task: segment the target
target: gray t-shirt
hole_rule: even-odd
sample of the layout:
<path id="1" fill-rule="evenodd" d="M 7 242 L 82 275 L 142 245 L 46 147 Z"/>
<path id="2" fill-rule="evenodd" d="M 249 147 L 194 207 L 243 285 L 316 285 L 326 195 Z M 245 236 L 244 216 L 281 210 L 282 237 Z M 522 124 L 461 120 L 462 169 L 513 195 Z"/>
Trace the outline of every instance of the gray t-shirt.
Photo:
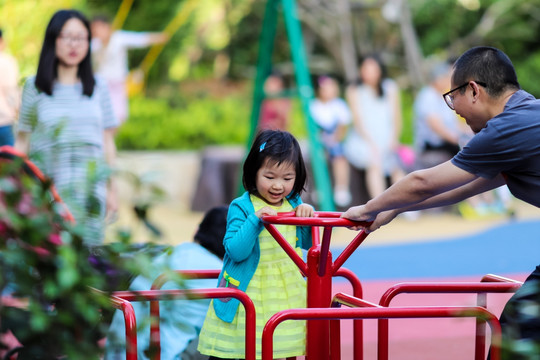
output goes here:
<path id="1" fill-rule="evenodd" d="M 451 160 L 454 165 L 468 172 L 484 178 L 493 178 L 499 174 L 503 175 L 509 188 L 513 195 L 522 200 L 540 208 L 540 100 L 535 99 L 532 95 L 522 90 L 518 90 L 508 101 L 502 113 L 489 120 L 484 128 L 470 140 L 468 144 Z"/>

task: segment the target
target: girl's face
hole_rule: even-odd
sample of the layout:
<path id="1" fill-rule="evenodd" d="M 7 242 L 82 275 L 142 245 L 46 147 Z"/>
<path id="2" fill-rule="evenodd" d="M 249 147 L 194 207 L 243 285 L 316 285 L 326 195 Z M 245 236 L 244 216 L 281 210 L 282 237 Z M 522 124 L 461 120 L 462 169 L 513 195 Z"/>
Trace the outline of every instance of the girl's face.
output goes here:
<path id="1" fill-rule="evenodd" d="M 365 84 L 373 86 L 377 86 L 378 83 L 382 75 L 382 72 L 380 67 L 376 60 L 372 58 L 366 58 L 363 62 L 360 68 L 360 76 Z"/>
<path id="2" fill-rule="evenodd" d="M 322 80 L 320 84 L 319 95 L 322 101 L 329 101 L 339 96 L 339 88 L 337 83 L 334 79 L 328 78 Z"/>
<path id="3" fill-rule="evenodd" d="M 68 67 L 78 66 L 87 55 L 89 48 L 88 38 L 89 34 L 87 29 L 82 21 L 76 18 L 70 18 L 64 25 L 59 35 L 56 40 L 56 56 L 61 64 Z"/>
<path id="4" fill-rule="evenodd" d="M 292 163 L 284 162 L 279 165 L 275 162 L 267 159 L 258 171 L 256 178 L 256 185 L 259 196 L 267 203 L 274 206 L 280 206 L 286 196 L 290 194 L 294 186 L 296 178 L 296 173 L 294 165 Z"/>

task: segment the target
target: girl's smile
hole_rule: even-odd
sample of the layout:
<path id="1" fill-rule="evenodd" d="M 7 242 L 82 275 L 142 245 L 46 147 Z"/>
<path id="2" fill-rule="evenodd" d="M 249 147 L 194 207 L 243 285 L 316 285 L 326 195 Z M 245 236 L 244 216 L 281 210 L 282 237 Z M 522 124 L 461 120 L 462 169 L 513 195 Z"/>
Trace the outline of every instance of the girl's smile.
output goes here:
<path id="1" fill-rule="evenodd" d="M 296 173 L 294 165 L 290 163 L 283 163 L 279 164 L 271 160 L 266 160 L 257 173 L 256 184 L 258 195 L 266 202 L 270 205 L 276 206 L 280 206 L 284 198 L 291 193 L 296 179 Z"/>

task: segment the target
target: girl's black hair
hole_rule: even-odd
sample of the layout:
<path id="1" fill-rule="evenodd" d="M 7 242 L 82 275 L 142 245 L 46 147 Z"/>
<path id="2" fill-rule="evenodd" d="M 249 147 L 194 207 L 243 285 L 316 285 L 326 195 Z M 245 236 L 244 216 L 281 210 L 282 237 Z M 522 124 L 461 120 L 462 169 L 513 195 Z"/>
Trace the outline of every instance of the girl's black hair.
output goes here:
<path id="1" fill-rule="evenodd" d="M 88 51 L 85 57 L 78 66 L 78 76 L 81 80 L 83 89 L 83 95 L 92 96 L 94 90 L 95 82 L 92 70 L 90 45 L 91 35 L 90 24 L 84 15 L 79 10 L 69 10 L 60 10 L 55 13 L 51 19 L 46 29 L 44 40 L 39 60 L 35 83 L 36 87 L 47 94 L 52 96 L 52 90 L 54 81 L 57 77 L 57 72 L 58 60 L 56 56 L 56 41 L 63 27 L 67 21 L 73 18 L 79 19 L 84 25 L 88 31 Z"/>
<path id="2" fill-rule="evenodd" d="M 243 166 L 243 174 L 242 181 L 245 189 L 251 194 L 258 194 L 256 184 L 257 172 L 267 160 L 274 162 L 278 164 L 285 163 L 289 163 L 294 166 L 296 174 L 295 182 L 290 195 L 300 195 L 304 189 L 307 177 L 307 173 L 300 147 L 298 141 L 289 132 L 277 130 L 265 130 L 258 133 L 248 154 Z"/>

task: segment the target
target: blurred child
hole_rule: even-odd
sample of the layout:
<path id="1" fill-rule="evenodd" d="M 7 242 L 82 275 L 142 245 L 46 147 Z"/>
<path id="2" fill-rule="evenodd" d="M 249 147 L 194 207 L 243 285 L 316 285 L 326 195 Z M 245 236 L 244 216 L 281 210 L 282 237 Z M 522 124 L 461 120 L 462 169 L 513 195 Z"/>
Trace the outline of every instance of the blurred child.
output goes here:
<path id="1" fill-rule="evenodd" d="M 283 78 L 280 73 L 274 72 L 267 77 L 264 84 L 264 88 L 265 98 L 261 106 L 259 124 L 259 129 L 262 130 L 270 129 L 275 130 L 287 130 L 289 125 L 289 120 L 291 109 L 291 101 L 282 94 L 284 90 L 285 86 Z"/>
<path id="2" fill-rule="evenodd" d="M 344 155 L 342 142 L 344 139 L 351 121 L 351 114 L 346 102 L 339 95 L 339 87 L 337 81 L 333 78 L 326 76 L 320 76 L 317 82 L 317 93 L 318 97 L 310 104 L 310 111 L 315 123 L 321 128 L 321 140 L 330 158 L 335 186 L 334 187 L 334 200 L 337 206 L 344 207 L 350 204 L 351 200 L 351 195 L 349 189 L 349 165 L 347 160 Z"/>

